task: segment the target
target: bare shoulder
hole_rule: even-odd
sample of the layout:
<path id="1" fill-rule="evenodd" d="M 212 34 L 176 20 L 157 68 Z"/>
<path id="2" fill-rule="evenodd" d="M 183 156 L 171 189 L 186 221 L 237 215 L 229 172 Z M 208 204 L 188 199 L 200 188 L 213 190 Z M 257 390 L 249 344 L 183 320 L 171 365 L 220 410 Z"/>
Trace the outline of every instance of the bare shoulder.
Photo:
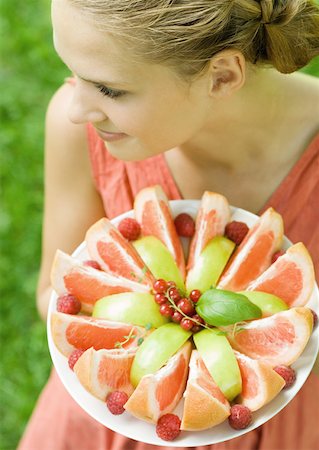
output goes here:
<path id="1" fill-rule="evenodd" d="M 60 87 L 53 96 L 48 106 L 46 117 L 46 139 L 47 143 L 58 144 L 62 144 L 63 148 L 66 144 L 70 150 L 64 155 L 71 157 L 74 151 L 79 155 L 87 152 L 86 132 L 86 128 L 85 124 L 78 125 L 71 122 L 68 116 L 69 107 L 73 94 L 73 85 L 66 83 Z M 58 145 L 55 151 L 59 151 L 60 146 Z"/>
<path id="2" fill-rule="evenodd" d="M 299 108 L 296 110 L 299 110 L 301 116 L 305 115 L 314 125 L 318 124 L 317 125 L 319 129 L 319 78 L 299 72 L 293 75 L 292 80 L 291 87 L 295 94 L 295 98 L 297 103 L 299 103 Z"/>

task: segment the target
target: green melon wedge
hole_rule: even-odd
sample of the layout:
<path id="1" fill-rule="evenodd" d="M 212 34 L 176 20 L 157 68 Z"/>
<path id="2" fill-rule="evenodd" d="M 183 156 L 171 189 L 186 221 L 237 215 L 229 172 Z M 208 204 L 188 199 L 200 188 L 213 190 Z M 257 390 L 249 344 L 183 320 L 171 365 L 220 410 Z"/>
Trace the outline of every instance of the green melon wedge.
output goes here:
<path id="1" fill-rule="evenodd" d="M 172 255 L 164 244 L 157 238 L 153 236 L 145 236 L 133 242 L 133 245 L 141 257 L 156 279 L 163 279 L 167 281 L 174 281 L 179 289 L 185 291 L 184 281 L 176 263 Z"/>
<path id="2" fill-rule="evenodd" d="M 212 287 L 215 287 L 235 247 L 235 243 L 227 238 L 222 236 L 217 236 L 209 241 L 209 242 L 196 260 L 194 266 L 189 270 L 186 282 L 186 288 L 188 293 L 194 289 L 198 289 L 203 293 Z"/>
<path id="3" fill-rule="evenodd" d="M 280 298 L 272 294 L 259 291 L 242 291 L 238 293 L 245 295 L 252 303 L 253 303 L 261 309 L 262 313 L 262 317 L 267 317 L 279 312 L 289 309 L 288 305 Z"/>
<path id="4" fill-rule="evenodd" d="M 106 319 L 119 322 L 123 322 L 145 327 L 147 325 L 153 328 L 157 328 L 167 323 L 169 320 L 160 314 L 158 304 L 154 301 L 154 296 L 148 293 L 126 292 L 107 296 L 99 300 L 95 303 L 92 315 L 93 317 Z"/>
<path id="5" fill-rule="evenodd" d="M 226 337 L 220 333 L 219 329 L 206 329 L 197 333 L 193 336 L 195 344 L 208 370 L 212 376 L 215 382 L 229 401 L 233 400 L 242 391 L 242 383 L 241 376 L 238 364 L 232 348 L 229 343 Z"/>
<path id="6" fill-rule="evenodd" d="M 136 387 L 139 382 L 144 375 L 153 374 L 163 366 L 164 366 L 170 357 L 174 355 L 187 340 L 188 340 L 192 333 L 181 328 L 180 325 L 173 323 L 169 323 L 157 329 L 148 336 L 143 342 L 138 349 L 135 356 L 131 369 L 130 379 L 133 386 Z"/>

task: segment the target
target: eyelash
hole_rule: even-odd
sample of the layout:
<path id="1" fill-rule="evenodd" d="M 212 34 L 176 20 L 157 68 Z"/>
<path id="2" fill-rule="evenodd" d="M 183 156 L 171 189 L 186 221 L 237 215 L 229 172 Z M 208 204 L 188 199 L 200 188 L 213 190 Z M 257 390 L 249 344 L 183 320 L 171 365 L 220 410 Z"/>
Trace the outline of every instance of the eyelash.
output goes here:
<path id="1" fill-rule="evenodd" d="M 97 87 L 102 94 L 109 97 L 110 98 L 117 98 L 123 95 L 124 95 L 124 91 L 114 90 L 102 85 L 98 85 Z"/>

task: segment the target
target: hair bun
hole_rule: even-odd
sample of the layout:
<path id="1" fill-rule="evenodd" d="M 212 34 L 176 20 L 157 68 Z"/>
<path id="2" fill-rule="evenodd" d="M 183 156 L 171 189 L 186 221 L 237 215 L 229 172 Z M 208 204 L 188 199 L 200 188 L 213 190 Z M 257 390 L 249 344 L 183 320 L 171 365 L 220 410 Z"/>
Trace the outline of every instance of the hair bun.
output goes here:
<path id="1" fill-rule="evenodd" d="M 288 0 L 284 1 L 264 0 L 260 0 L 261 24 L 268 25 L 287 25 L 296 15 L 305 2 L 302 0 Z"/>
<path id="2" fill-rule="evenodd" d="M 307 64 L 319 51 L 319 15 L 318 8 L 312 0 L 259 0 L 260 10 L 260 17 L 259 28 L 254 39 L 255 53 L 255 62 L 259 62 L 270 63 L 279 71 L 283 73 L 290 73 L 299 69 Z"/>

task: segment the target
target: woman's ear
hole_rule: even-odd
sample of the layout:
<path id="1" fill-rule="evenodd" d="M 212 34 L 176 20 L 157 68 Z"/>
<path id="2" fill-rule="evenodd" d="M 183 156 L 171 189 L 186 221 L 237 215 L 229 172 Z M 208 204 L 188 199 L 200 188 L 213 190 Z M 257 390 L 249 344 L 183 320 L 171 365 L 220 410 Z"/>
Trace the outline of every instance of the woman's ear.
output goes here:
<path id="1" fill-rule="evenodd" d="M 216 98 L 228 97 L 241 88 L 245 82 L 245 75 L 246 67 L 244 55 L 240 51 L 232 50 L 226 50 L 218 53 L 211 59 L 209 67 L 210 75 L 210 95 Z"/>

